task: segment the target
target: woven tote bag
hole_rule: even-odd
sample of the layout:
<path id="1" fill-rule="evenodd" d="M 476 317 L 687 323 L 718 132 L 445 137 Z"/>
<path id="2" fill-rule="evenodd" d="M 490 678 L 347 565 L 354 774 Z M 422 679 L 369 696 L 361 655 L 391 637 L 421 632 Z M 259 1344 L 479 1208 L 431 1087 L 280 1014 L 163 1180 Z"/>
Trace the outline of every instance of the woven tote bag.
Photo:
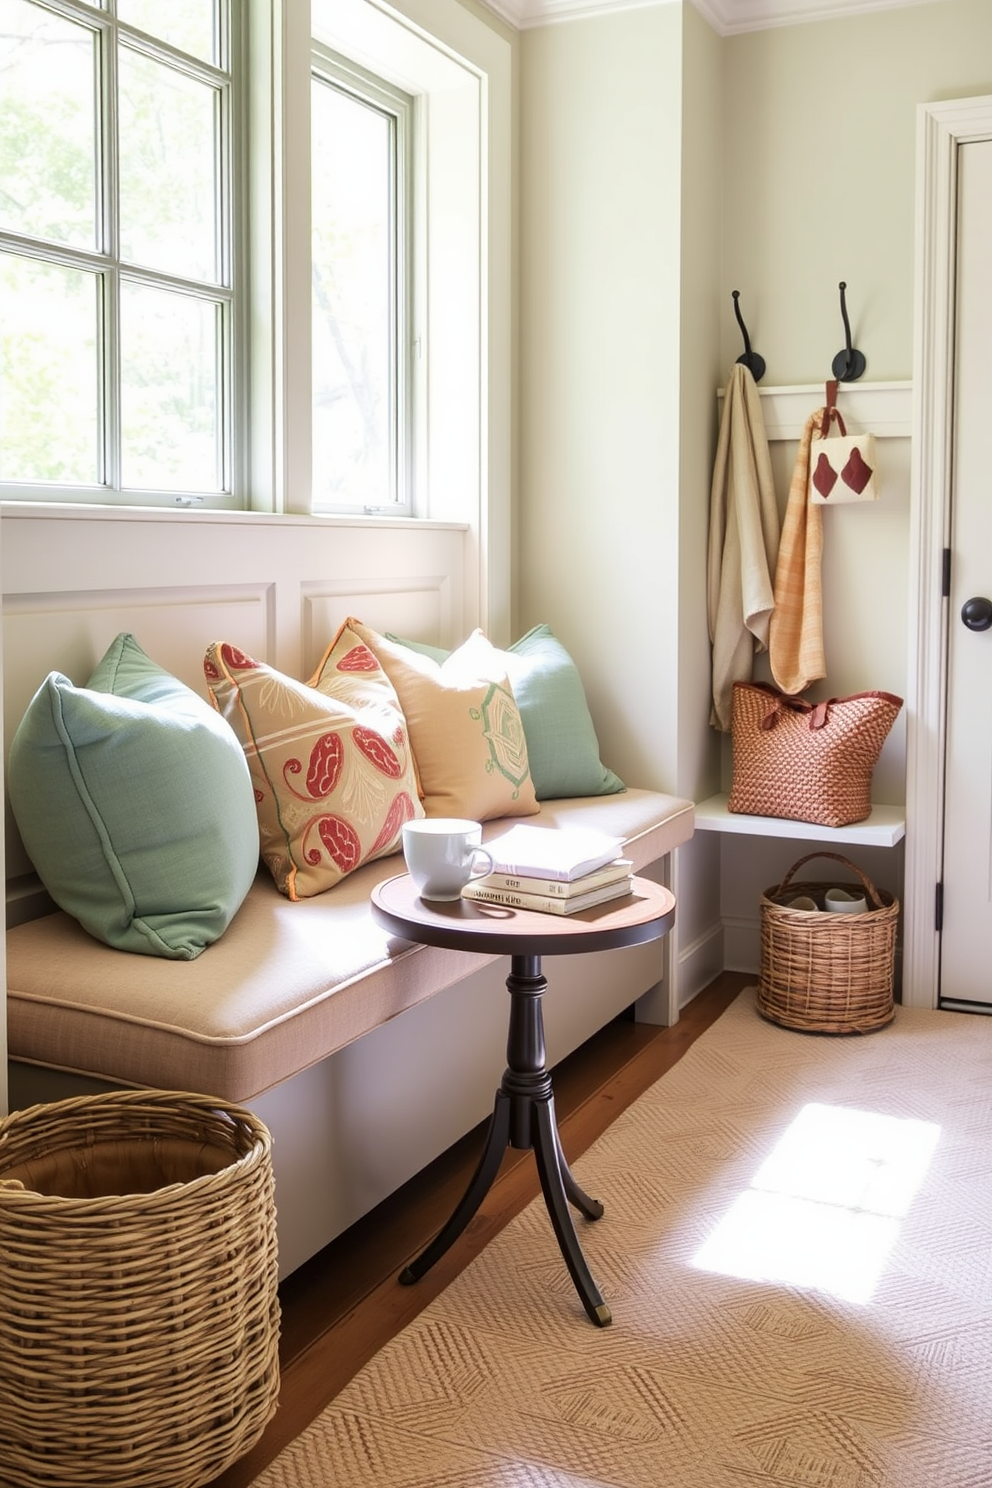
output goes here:
<path id="1" fill-rule="evenodd" d="M 902 707 L 902 699 L 888 692 L 870 691 L 814 703 L 782 693 L 766 683 L 734 683 L 732 715 L 733 773 L 727 809 L 733 813 L 775 817 L 837 827 L 865 820 L 871 813 L 871 775 L 884 743 Z"/>

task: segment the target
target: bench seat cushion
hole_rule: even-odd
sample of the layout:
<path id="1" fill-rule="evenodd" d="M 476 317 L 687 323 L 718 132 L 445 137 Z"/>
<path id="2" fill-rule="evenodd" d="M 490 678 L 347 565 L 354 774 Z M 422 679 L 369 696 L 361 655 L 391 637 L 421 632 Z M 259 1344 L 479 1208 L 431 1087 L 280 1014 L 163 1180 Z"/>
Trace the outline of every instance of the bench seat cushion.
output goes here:
<path id="1" fill-rule="evenodd" d="M 97 942 L 62 912 L 12 928 L 7 935 L 9 1055 L 12 1059 L 95 1076 L 121 1084 L 201 1091 L 225 1100 L 246 1101 L 322 1059 L 373 1028 L 472 972 L 492 957 L 414 945 L 390 936 L 371 919 L 367 900 L 373 884 L 403 870 L 402 856 L 394 855 L 365 865 L 326 893 L 298 903 L 284 898 L 263 869 L 224 936 L 193 962 L 174 962 L 130 955 Z M 534 824 L 591 826 L 624 838 L 637 871 L 656 861 L 693 834 L 693 803 L 655 792 L 632 790 L 617 795 L 545 802 Z M 485 838 L 496 836 L 511 824 L 503 819 L 486 824 Z"/>

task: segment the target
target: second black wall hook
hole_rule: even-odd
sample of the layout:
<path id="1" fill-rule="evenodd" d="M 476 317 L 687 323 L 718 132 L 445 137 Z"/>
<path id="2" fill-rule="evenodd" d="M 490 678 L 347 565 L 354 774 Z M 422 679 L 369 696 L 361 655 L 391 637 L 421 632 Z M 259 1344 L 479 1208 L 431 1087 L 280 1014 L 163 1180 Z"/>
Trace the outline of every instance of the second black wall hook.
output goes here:
<path id="1" fill-rule="evenodd" d="M 752 374 L 755 382 L 759 381 L 764 374 L 766 367 L 763 357 L 751 348 L 748 332 L 739 308 L 739 291 L 735 289 L 732 293 L 735 315 L 742 334 L 745 348 L 743 354 L 737 358 L 737 362 L 746 366 Z"/>
<path id="2" fill-rule="evenodd" d="M 852 346 L 852 338 L 846 303 L 846 282 L 841 281 L 839 285 L 841 313 L 845 331 L 846 345 L 835 357 L 832 364 L 833 376 L 840 381 L 849 382 L 859 379 L 866 369 L 866 359 L 863 353 Z"/>

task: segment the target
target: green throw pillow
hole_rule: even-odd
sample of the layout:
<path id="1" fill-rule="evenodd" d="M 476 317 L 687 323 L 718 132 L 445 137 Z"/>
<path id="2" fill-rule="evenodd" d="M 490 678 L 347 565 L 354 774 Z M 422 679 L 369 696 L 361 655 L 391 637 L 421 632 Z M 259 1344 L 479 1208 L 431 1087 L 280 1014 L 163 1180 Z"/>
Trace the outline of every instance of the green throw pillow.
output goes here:
<path id="1" fill-rule="evenodd" d="M 192 959 L 224 932 L 246 895 L 258 867 L 259 839 L 253 792 L 245 755 L 231 727 L 203 698 L 150 660 L 130 634 L 118 635 L 84 688 L 59 673 L 51 672 L 34 697 L 11 742 L 7 784 L 13 813 L 28 853 L 50 896 L 96 938 L 118 949 L 174 959 Z"/>
<path id="2" fill-rule="evenodd" d="M 568 652 L 546 624 L 538 625 L 501 653 L 520 713 L 537 800 L 621 793 L 626 788 L 623 782 L 601 762 L 597 738 L 579 672 Z M 449 653 L 444 649 L 390 635 L 388 637 L 442 663 Z"/>

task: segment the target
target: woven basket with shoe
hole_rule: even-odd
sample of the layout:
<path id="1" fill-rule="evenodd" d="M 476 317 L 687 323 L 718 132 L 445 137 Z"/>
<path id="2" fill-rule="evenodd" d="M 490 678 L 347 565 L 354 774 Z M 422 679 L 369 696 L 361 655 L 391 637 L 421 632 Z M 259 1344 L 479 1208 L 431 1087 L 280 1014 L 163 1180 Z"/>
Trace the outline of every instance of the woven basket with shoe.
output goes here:
<path id="1" fill-rule="evenodd" d="M 769 1020 L 797 1030 L 828 1033 L 866 1033 L 885 1026 L 894 1016 L 894 965 L 899 903 L 888 891 L 879 890 L 858 867 L 837 853 L 824 852 L 807 855 L 794 864 L 780 884 L 766 889 L 760 900 L 760 980 L 757 998 L 757 1010 Z M 865 896 L 866 910 L 861 913 L 834 913 L 824 908 L 827 892 L 838 887 L 838 881 L 797 881 L 796 874 L 814 858 L 832 859 L 854 874 Z M 796 906 L 796 900 L 805 901 L 806 907 Z"/>

